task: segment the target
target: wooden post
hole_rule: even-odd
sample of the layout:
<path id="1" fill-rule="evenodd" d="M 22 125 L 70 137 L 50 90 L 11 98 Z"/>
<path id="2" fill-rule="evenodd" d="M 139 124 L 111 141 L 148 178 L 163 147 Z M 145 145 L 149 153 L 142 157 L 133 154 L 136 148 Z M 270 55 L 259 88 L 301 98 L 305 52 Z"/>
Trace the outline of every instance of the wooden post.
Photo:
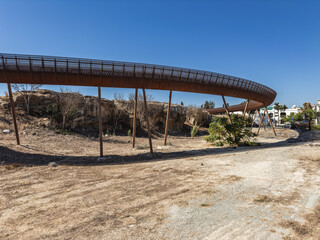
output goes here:
<path id="1" fill-rule="evenodd" d="M 16 138 L 17 144 L 18 145 L 20 145 L 20 141 L 19 136 L 17 123 L 16 118 L 15 112 L 15 108 L 14 104 L 13 97 L 11 89 L 11 84 L 9 83 L 7 83 L 8 87 L 9 95 L 10 99 L 11 109 L 14 125 Z"/>
<path id="2" fill-rule="evenodd" d="M 261 118 L 260 122 L 257 134 L 259 134 L 260 128 L 261 128 L 261 124 L 263 124 L 263 121 L 266 110 L 266 107 L 265 109 L 262 117 L 262 119 L 260 114 L 260 120 Z"/>
<path id="3" fill-rule="evenodd" d="M 168 144 L 167 143 L 167 138 L 168 126 L 170 114 L 171 101 L 172 95 L 172 90 L 170 90 L 169 99 L 167 113 L 166 123 L 165 130 L 164 145 Z"/>
<path id="4" fill-rule="evenodd" d="M 232 124 L 231 118 L 229 114 L 228 107 L 225 100 L 224 96 L 222 94 L 222 97 L 224 104 L 228 119 L 229 119 L 229 123 Z"/>
<path id="5" fill-rule="evenodd" d="M 243 113 L 244 118 L 246 114 L 249 101 L 248 99 L 245 105 L 245 106 Z"/>
<path id="6" fill-rule="evenodd" d="M 149 139 L 150 153 L 153 154 L 152 142 L 151 137 L 150 126 L 149 121 L 148 110 L 146 96 L 145 90 L 143 87 L 142 91 L 143 89 L 144 104 L 145 116 L 145 120 L 147 124 L 148 137 Z"/>
<path id="7" fill-rule="evenodd" d="M 101 88 L 99 85 L 98 90 L 98 99 L 99 107 L 98 105 L 99 115 L 99 132 L 100 148 L 100 157 L 103 157 L 103 140 L 102 131 L 103 133 L 102 126 L 102 117 L 101 100 Z"/>
<path id="8" fill-rule="evenodd" d="M 257 110 L 255 110 L 254 116 L 252 121 L 251 130 L 252 130 L 254 122 L 257 112 Z"/>
<path id="9" fill-rule="evenodd" d="M 266 128 L 262 120 L 262 125 L 263 125 L 265 132 L 266 130 Z M 261 119 L 260 108 L 258 111 L 260 119 Z"/>
<path id="10" fill-rule="evenodd" d="M 132 142 L 132 146 L 134 149 L 135 145 L 136 129 L 136 122 L 137 108 L 138 92 L 138 88 L 136 88 L 135 93 L 134 108 L 134 112 L 133 127 L 133 131 L 132 138 L 133 136 Z"/>
<path id="11" fill-rule="evenodd" d="M 276 133 L 276 132 L 273 126 L 272 122 L 268 113 L 267 107 L 265 106 L 266 111 L 270 124 L 275 136 L 277 136 Z"/>

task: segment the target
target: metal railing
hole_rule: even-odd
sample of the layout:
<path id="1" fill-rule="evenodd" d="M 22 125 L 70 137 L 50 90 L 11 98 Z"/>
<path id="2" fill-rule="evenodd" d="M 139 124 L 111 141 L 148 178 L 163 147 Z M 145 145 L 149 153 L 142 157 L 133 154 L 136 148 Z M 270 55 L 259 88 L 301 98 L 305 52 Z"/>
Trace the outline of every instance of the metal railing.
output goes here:
<path id="1" fill-rule="evenodd" d="M 8 54 L 0 53 L 0 70 L 11 71 L 26 71 L 47 73 L 46 72 L 90 75 L 119 77 L 138 78 L 159 79 L 177 81 L 198 83 L 250 91 L 254 93 L 271 96 L 276 96 L 276 92 L 267 86 L 249 80 L 228 75 L 205 71 L 190 69 L 157 65 L 103 60 L 99 60 L 76 58 L 28 55 Z"/>

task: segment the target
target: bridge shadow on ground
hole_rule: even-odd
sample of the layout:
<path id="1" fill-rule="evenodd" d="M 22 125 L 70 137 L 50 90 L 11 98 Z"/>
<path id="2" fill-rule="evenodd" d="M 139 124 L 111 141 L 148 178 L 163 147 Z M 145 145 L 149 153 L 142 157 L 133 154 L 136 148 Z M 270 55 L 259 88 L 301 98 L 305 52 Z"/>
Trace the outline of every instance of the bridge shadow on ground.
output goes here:
<path id="1" fill-rule="evenodd" d="M 314 139 L 302 136 L 300 131 L 298 138 L 290 138 L 284 141 L 272 143 L 265 143 L 260 146 L 245 146 L 237 147 L 215 148 L 198 149 L 169 152 L 157 152 L 152 155 L 149 153 L 144 153 L 133 155 L 128 155 L 124 156 L 118 155 L 107 155 L 100 159 L 96 156 L 65 156 L 59 155 L 39 154 L 20 152 L 6 147 L 0 146 L 0 162 L 2 165 L 19 164 L 26 166 L 36 166 L 47 165 L 51 162 L 55 162 L 59 165 L 93 166 L 100 165 L 127 164 L 141 162 L 164 161 L 169 160 L 180 159 L 190 157 L 213 156 L 223 154 L 258 150 L 272 148 L 284 147 L 313 141 Z"/>

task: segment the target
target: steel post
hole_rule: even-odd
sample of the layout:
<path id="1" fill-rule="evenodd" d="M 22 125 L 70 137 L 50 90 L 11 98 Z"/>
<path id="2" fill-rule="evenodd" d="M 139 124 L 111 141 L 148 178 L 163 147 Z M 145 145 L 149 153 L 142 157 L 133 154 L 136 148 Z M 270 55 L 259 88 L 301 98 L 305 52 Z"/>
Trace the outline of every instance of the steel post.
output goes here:
<path id="1" fill-rule="evenodd" d="M 142 91 L 143 89 L 144 104 L 145 116 L 145 120 L 147 125 L 148 137 L 149 139 L 150 153 L 153 154 L 152 142 L 151 137 L 151 133 L 149 121 L 148 109 L 147 104 L 145 89 L 143 87 Z"/>
<path id="2" fill-rule="evenodd" d="M 102 116 L 101 99 L 101 88 L 99 85 L 98 90 L 98 103 L 99 107 L 98 105 L 99 115 L 99 132 L 100 148 L 100 157 L 103 157 L 103 136 L 102 131 L 103 133 L 102 124 Z"/>
<path id="3" fill-rule="evenodd" d="M 171 102 L 172 94 L 172 90 L 170 90 L 169 99 L 167 113 L 166 123 L 165 130 L 164 145 L 168 144 L 167 143 L 167 138 L 168 128 L 170 113 Z"/>
<path id="4" fill-rule="evenodd" d="M 136 124 L 137 108 L 138 92 L 138 88 L 136 88 L 135 91 L 134 107 L 134 112 L 133 125 L 132 144 L 133 149 L 135 146 L 136 129 Z"/>
<path id="5" fill-rule="evenodd" d="M 20 145 L 20 141 L 19 136 L 17 123 L 16 119 L 15 108 L 13 98 L 11 87 L 11 84 L 9 83 L 7 83 L 8 87 L 9 94 L 10 100 L 11 110 L 14 124 L 15 132 L 16 137 L 17 145 Z"/>

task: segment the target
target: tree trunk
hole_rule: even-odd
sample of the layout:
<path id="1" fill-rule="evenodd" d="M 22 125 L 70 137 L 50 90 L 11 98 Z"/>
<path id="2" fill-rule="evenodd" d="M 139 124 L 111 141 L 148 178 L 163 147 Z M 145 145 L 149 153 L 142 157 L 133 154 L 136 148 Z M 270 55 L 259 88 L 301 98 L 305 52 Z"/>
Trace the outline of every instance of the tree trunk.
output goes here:
<path id="1" fill-rule="evenodd" d="M 64 114 L 62 118 L 63 118 L 62 121 L 63 119 L 62 124 L 62 129 L 65 130 L 65 122 L 66 116 Z"/>
<path id="2" fill-rule="evenodd" d="M 311 122 L 312 121 L 308 120 L 309 126 L 309 131 L 311 131 Z"/>
<path id="3" fill-rule="evenodd" d="M 31 114 L 30 113 L 30 106 L 29 101 L 30 103 L 29 98 L 29 96 L 28 95 L 24 95 L 24 98 L 26 110 L 27 115 Z"/>

